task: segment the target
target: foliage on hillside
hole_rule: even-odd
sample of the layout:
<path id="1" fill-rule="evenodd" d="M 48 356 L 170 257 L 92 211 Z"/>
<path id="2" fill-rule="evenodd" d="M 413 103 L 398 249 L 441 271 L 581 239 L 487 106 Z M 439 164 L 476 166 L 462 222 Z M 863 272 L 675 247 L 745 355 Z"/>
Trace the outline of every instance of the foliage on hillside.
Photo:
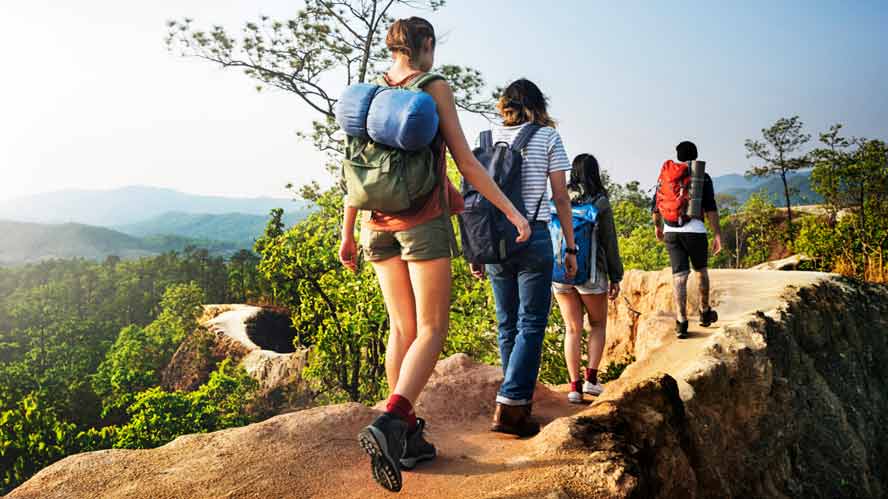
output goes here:
<path id="1" fill-rule="evenodd" d="M 236 243 L 219 241 L 209 238 L 203 239 L 173 235 L 153 235 L 142 238 L 105 228 L 79 224 L 69 224 L 49 225 L 0 221 L 0 232 L 12 235 L 0 240 L 0 265 L 18 265 L 54 259 L 83 258 L 98 261 L 113 256 L 124 259 L 129 259 L 160 254 L 172 251 L 190 251 L 190 248 L 202 248 L 214 255 L 231 255 L 243 247 Z"/>
<path id="2" fill-rule="evenodd" d="M 83 260 L 53 261 L 17 268 L 0 268 L 0 468 L 0 494 L 7 491 L 43 467 L 71 453 L 120 446 L 159 444 L 177 436 L 179 431 L 208 431 L 245 422 L 245 409 L 251 386 L 246 374 L 232 366 L 220 366 L 217 374 L 193 394 L 157 393 L 158 372 L 184 336 L 192 330 L 203 301 L 223 303 L 246 294 L 257 298 L 266 288 L 254 268 L 234 260 L 227 262 L 198 249 L 182 254 L 171 254 L 131 261 L 110 258 L 100 264 Z M 185 427 L 158 425 L 161 414 Z M 243 282 L 251 283 L 248 291 L 242 290 Z"/>
<path id="3" fill-rule="evenodd" d="M 185 239 L 233 243 L 237 248 L 250 249 L 256 236 L 262 232 L 266 222 L 266 217 L 261 215 L 242 213 L 212 214 L 201 214 L 181 212 L 168 212 L 149 219 L 114 228 L 124 233 L 143 238 L 160 235 L 177 236 Z M 305 218 L 311 210 L 307 208 L 286 212 L 283 219 L 286 226 L 291 226 Z"/>

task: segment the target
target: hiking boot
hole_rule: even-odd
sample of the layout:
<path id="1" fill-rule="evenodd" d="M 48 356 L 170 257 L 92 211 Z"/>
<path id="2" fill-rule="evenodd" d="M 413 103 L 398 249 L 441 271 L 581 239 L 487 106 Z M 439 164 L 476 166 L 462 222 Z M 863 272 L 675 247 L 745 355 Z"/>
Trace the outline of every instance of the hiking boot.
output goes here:
<path id="1" fill-rule="evenodd" d="M 580 386 L 581 384 L 581 380 L 570 382 L 570 390 L 568 394 L 568 402 L 578 404 L 583 402 L 583 397 Z"/>
<path id="2" fill-rule="evenodd" d="M 401 468 L 408 470 L 412 470 L 420 462 L 434 459 L 437 455 L 435 446 L 429 442 L 424 437 L 424 432 L 426 425 L 425 419 L 417 418 L 417 426 L 412 432 L 408 431 L 406 438 L 406 447 L 404 455 L 400 460 Z"/>
<path id="3" fill-rule="evenodd" d="M 522 437 L 528 437 L 536 435 L 540 430 L 540 424 L 531 419 L 532 404 L 515 406 L 497 403 L 492 425 L 490 431 L 515 435 Z"/>
<path id="4" fill-rule="evenodd" d="M 370 425 L 366 427 L 359 433 L 358 438 L 360 445 L 370 457 L 374 480 L 382 486 L 391 491 L 397 492 L 401 490 L 402 484 L 400 461 L 404 454 L 406 443 L 407 423 L 389 412 L 380 416 Z"/>
<path id="5" fill-rule="evenodd" d="M 600 395 L 603 391 L 604 387 L 598 382 L 594 383 L 594 384 L 589 381 L 585 381 L 583 385 L 583 392 L 590 395 L 595 396 Z"/>
<path id="6" fill-rule="evenodd" d="M 688 332 L 689 322 L 687 321 L 682 322 L 676 321 L 676 334 L 679 339 L 684 339 L 688 337 Z"/>
<path id="7" fill-rule="evenodd" d="M 713 309 L 711 308 L 706 311 L 700 313 L 700 326 L 707 327 L 714 323 L 718 321 L 718 313 Z"/>

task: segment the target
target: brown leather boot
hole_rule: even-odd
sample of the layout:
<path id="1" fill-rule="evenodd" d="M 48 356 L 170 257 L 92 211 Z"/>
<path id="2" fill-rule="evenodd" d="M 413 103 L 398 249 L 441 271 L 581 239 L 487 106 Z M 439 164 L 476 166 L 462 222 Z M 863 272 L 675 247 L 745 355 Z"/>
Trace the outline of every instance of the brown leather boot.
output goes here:
<path id="1" fill-rule="evenodd" d="M 531 419 L 532 404 L 515 406 L 497 403 L 491 427 L 491 431 L 515 435 L 522 437 L 528 437 L 536 435 L 540 430 L 540 425 Z"/>

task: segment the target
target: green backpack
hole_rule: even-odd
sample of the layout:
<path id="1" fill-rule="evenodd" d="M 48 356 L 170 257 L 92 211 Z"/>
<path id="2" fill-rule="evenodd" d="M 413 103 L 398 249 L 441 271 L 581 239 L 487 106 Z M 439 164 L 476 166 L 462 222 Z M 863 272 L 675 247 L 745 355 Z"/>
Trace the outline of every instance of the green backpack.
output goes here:
<path id="1" fill-rule="evenodd" d="M 436 159 L 438 152 L 430 145 L 417 151 L 405 151 L 374 142 L 370 139 L 347 137 L 343 165 L 343 174 L 347 189 L 347 205 L 358 209 L 378 211 L 386 213 L 396 213 L 410 208 L 411 202 L 431 192 L 437 184 Z M 421 92 L 426 85 L 444 77 L 431 73 L 425 73 L 415 78 L 402 89 Z M 381 76 L 376 83 L 383 86 L 389 86 Z"/>

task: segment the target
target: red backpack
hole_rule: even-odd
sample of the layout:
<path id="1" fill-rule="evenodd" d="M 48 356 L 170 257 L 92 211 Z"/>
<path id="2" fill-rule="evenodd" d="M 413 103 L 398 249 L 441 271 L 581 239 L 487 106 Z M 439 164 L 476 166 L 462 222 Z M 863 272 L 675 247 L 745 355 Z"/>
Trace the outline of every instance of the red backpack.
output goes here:
<path id="1" fill-rule="evenodd" d="M 675 226 L 681 226 L 690 219 L 686 214 L 690 199 L 689 190 L 691 175 L 687 164 L 667 160 L 662 166 L 656 193 L 656 206 L 659 213 L 668 224 Z"/>

